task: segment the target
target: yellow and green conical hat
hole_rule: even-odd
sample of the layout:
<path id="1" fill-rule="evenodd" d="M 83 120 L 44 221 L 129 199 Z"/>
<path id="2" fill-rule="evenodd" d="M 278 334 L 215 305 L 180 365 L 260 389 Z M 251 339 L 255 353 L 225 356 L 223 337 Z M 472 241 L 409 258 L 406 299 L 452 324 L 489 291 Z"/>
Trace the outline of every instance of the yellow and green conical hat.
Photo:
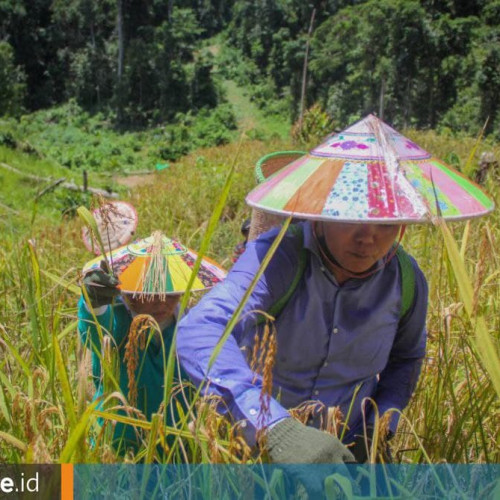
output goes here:
<path id="1" fill-rule="evenodd" d="M 185 291 L 193 269 L 197 256 L 196 252 L 186 247 L 176 240 L 168 238 L 160 232 L 155 232 L 148 238 L 137 240 L 132 243 L 116 249 L 106 255 L 114 273 L 120 281 L 119 287 L 123 293 L 128 293 L 141 296 L 156 295 L 180 294 Z M 211 259 L 204 257 L 191 291 L 199 291 L 213 286 L 225 278 L 226 271 Z M 84 273 L 100 268 L 102 256 L 88 262 L 83 269 Z"/>

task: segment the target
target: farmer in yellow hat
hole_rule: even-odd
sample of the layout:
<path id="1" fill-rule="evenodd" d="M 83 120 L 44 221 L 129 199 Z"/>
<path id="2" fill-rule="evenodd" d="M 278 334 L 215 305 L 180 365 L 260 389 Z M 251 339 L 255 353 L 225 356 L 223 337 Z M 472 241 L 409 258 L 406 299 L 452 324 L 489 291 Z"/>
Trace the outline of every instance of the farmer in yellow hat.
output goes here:
<path id="1" fill-rule="evenodd" d="M 163 411 L 167 425 L 174 425 L 175 403 L 171 405 L 171 394 L 164 394 L 165 361 L 167 360 L 176 324 L 179 301 L 190 277 L 196 254 L 176 241 L 169 239 L 158 232 L 150 237 L 119 248 L 111 252 L 109 260 L 112 264 L 112 270 L 101 257 L 88 263 L 84 269 L 83 285 L 85 290 L 79 302 L 78 327 L 82 342 L 92 352 L 92 372 L 96 390 L 94 399 L 103 398 L 103 341 L 106 337 L 118 356 L 119 374 L 116 380 L 128 406 L 118 413 L 150 420 L 152 415 L 160 411 L 161 404 L 165 401 L 166 405 Z M 140 429 L 117 422 L 114 430 L 113 443 L 120 453 L 130 448 L 137 452 L 141 442 Z M 224 276 L 224 271 L 213 262 L 204 259 L 192 290 L 203 290 L 219 282 Z M 183 377 L 183 373 L 176 366 L 174 387 Z M 181 390 L 175 400 L 185 407 L 184 394 Z M 113 392 L 119 388 L 110 388 Z"/>
<path id="2" fill-rule="evenodd" d="M 406 407 L 417 384 L 426 344 L 425 322 L 428 296 L 426 280 L 416 261 L 398 246 L 407 223 L 430 223 L 435 216 L 459 220 L 485 214 L 493 209 L 493 204 L 477 187 L 375 117 L 369 116 L 278 171 L 249 194 L 246 201 L 252 206 L 276 215 L 292 216 L 306 220 L 287 231 L 245 305 L 238 320 L 211 368 L 208 362 L 228 323 L 245 295 L 280 229 L 274 228 L 249 243 L 223 283 L 215 287 L 179 324 L 177 347 L 182 366 L 196 384 L 204 384 L 208 392 L 224 397 L 229 414 L 243 431 L 249 444 L 264 443 L 274 463 L 323 463 L 364 462 L 369 455 L 369 431 L 377 414 L 385 416 L 389 436 L 396 431 L 399 411 Z M 271 395 L 267 400 L 263 392 L 269 381 L 250 367 L 250 358 L 255 348 L 262 354 L 266 346 L 256 345 L 264 334 L 262 310 L 274 317 L 276 347 L 272 367 Z M 292 417 L 290 410 L 306 405 L 311 410 L 305 424 Z M 337 434 L 322 431 L 337 428 Z"/>

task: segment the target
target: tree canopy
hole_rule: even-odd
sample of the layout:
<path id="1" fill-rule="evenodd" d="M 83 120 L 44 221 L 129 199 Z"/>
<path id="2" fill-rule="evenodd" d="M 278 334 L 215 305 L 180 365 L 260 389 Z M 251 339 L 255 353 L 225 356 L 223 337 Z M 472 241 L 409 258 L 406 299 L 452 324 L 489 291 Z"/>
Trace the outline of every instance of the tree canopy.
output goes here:
<path id="1" fill-rule="evenodd" d="M 337 122 L 347 123 L 369 112 L 376 112 L 398 126 L 439 127 L 476 133 L 488 119 L 486 132 L 500 135 L 500 116 L 497 96 L 500 89 L 500 0 L 262 0 L 187 0 L 101 0 L 3 0 L 0 4 L 0 115 L 48 107 L 74 98 L 87 110 L 111 110 L 119 124 L 134 126 L 171 120 L 177 113 L 217 106 L 220 96 L 213 78 L 213 55 L 203 47 L 203 41 L 221 32 L 227 46 L 238 52 L 220 72 L 245 74 L 245 82 L 253 86 L 254 100 L 270 112 L 286 113 L 296 120 L 300 107 L 306 43 L 311 29 L 305 98 L 307 107 L 318 104 Z"/>

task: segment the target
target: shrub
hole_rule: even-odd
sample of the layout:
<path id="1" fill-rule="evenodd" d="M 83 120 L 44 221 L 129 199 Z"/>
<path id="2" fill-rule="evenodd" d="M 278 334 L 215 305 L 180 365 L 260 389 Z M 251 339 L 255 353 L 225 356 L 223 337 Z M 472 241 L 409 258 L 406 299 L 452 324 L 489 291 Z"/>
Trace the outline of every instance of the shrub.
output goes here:
<path id="1" fill-rule="evenodd" d="M 304 113 L 304 116 L 301 125 L 299 120 L 293 125 L 292 132 L 292 137 L 294 142 L 302 144 L 318 143 L 326 136 L 334 131 L 334 122 L 330 116 L 325 112 L 321 108 L 317 103 Z"/>

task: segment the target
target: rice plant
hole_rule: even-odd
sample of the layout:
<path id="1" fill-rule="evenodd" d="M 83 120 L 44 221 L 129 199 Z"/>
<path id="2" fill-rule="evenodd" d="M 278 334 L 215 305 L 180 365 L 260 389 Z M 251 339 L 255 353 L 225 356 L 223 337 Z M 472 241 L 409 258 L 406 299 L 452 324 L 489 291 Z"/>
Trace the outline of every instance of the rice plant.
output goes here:
<path id="1" fill-rule="evenodd" d="M 58 224 L 44 219 L 23 232 L 6 234 L 0 248 L 0 459 L 7 462 L 150 463 L 166 460 L 170 463 L 262 463 L 267 459 L 249 449 L 231 424 L 214 410 L 223 402 L 196 397 L 187 409 L 179 411 L 179 422 L 167 427 L 163 415 L 177 391 L 193 391 L 190 387 L 173 385 L 173 352 L 165 352 L 165 402 L 150 422 L 134 412 L 132 399 L 128 401 L 112 382 L 114 347 L 106 345 L 101 362 L 111 376 L 100 407 L 93 401 L 85 348 L 80 344 L 76 322 L 76 304 L 79 294 L 79 270 L 90 257 L 81 242 L 81 221 L 74 219 Z M 429 281 L 428 349 L 418 389 L 401 419 L 400 429 L 391 444 L 396 461 L 408 464 L 431 462 L 474 463 L 496 463 L 500 461 L 499 335 L 500 274 L 496 246 L 500 238 L 498 210 L 486 219 L 438 227 L 410 227 L 403 243 L 420 264 Z M 157 175 L 154 184 L 137 188 L 128 198 L 136 207 L 140 217 L 138 235 L 146 235 L 158 229 L 228 266 L 232 250 L 239 237 L 239 225 L 250 214 L 242 200 L 254 184 L 253 166 L 258 158 L 273 150 L 290 148 L 290 144 L 249 141 L 195 152 Z M 413 139 L 444 158 L 451 150 L 464 161 L 475 143 L 413 132 Z M 117 421 L 136 425 L 143 444 L 136 453 L 118 453 L 112 445 L 113 427 Z M 269 388 L 274 350 L 271 323 L 263 340 L 266 349 L 254 352 L 254 366 L 263 373 Z M 343 416 L 331 409 L 325 428 L 330 432 L 341 433 Z M 498 202 L 499 194 L 493 172 L 488 173 L 486 188 Z M 297 419 L 305 418 L 315 408 L 305 407 L 292 410 Z M 276 472 L 271 487 L 278 492 L 283 485 Z M 186 295 L 182 308 L 195 304 L 197 297 Z M 130 349 L 141 349 L 140 341 Z M 230 324 L 224 335 L 230 335 Z"/>

